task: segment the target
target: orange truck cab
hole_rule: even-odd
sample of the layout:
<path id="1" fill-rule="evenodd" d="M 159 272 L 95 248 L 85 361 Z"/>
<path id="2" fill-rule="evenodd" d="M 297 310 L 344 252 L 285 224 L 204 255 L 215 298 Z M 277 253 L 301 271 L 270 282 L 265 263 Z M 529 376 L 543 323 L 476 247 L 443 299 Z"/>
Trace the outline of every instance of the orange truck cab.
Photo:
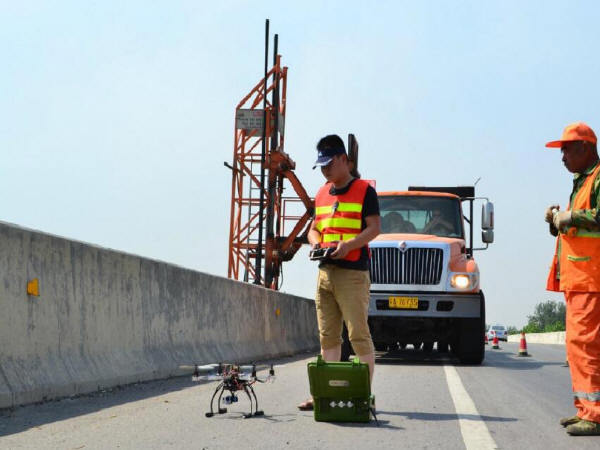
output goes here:
<path id="1" fill-rule="evenodd" d="M 493 205 L 485 198 L 476 198 L 474 186 L 453 187 L 409 187 L 408 191 L 378 193 L 381 213 L 381 234 L 369 244 L 371 253 L 370 268 L 371 284 L 369 308 L 369 325 L 376 350 L 383 351 L 411 345 L 426 352 L 432 351 L 435 343 L 439 352 L 451 351 L 464 364 L 479 364 L 484 360 L 485 300 L 480 285 L 479 269 L 473 255 L 474 250 L 484 250 L 493 240 Z M 476 200 L 483 200 L 481 225 L 484 248 L 473 249 L 473 205 Z M 342 352 L 350 353 L 350 346 L 346 341 Z M 462 210 L 466 206 L 468 217 Z M 468 224 L 468 234 L 464 229 Z"/>

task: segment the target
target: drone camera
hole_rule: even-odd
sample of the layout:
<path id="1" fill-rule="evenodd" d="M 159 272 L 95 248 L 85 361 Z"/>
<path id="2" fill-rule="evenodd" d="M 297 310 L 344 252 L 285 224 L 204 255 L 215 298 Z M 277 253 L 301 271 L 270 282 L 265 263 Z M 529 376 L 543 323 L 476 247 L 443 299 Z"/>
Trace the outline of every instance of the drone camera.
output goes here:
<path id="1" fill-rule="evenodd" d="M 230 404 L 238 402 L 238 397 L 234 395 L 229 395 L 224 397 L 224 403 L 226 404 Z"/>

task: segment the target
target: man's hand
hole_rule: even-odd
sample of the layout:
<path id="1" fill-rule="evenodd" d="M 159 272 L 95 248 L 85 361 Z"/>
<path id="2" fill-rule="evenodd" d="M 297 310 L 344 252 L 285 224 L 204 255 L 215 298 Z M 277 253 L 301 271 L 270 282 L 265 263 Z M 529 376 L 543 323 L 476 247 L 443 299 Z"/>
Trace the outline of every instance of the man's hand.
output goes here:
<path id="1" fill-rule="evenodd" d="M 331 258 L 334 259 L 341 259 L 345 258 L 350 251 L 349 245 L 345 242 L 344 241 L 340 241 L 337 243 L 337 247 L 335 251 L 331 254 Z"/>
<path id="2" fill-rule="evenodd" d="M 568 227 L 572 225 L 572 218 L 571 211 L 559 211 L 554 214 L 553 219 L 553 224 L 555 228 L 561 231 L 565 231 Z"/>
<path id="3" fill-rule="evenodd" d="M 553 222 L 553 214 L 554 214 L 553 210 L 560 210 L 560 206 L 558 205 L 551 205 L 546 209 L 545 214 L 545 221 L 550 224 L 554 223 Z"/>

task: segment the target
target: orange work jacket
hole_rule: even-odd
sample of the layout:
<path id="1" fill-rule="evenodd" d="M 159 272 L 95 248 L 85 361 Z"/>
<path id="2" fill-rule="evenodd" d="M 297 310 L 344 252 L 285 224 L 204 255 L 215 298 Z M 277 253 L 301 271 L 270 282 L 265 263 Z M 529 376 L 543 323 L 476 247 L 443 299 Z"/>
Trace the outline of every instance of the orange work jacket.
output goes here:
<path id="1" fill-rule="evenodd" d="M 564 233 L 559 233 L 554 256 L 547 282 L 547 290 L 556 291 L 600 292 L 600 232 L 594 231 L 588 231 L 571 227 Z M 586 179 L 573 200 L 573 205 L 568 205 L 567 210 L 591 209 L 591 197 L 594 181 L 600 172 L 600 163 Z M 560 281 L 556 278 L 558 262 L 560 267 Z M 560 262 L 557 253 L 559 242 L 561 250 L 560 255 Z"/>
<path id="2" fill-rule="evenodd" d="M 339 195 L 333 195 L 329 193 L 333 183 L 327 183 L 320 188 L 315 199 L 315 227 L 321 234 L 321 247 L 336 247 L 338 241 L 347 241 L 357 236 L 362 231 L 362 213 L 364 200 L 369 183 L 361 179 L 355 179 L 346 193 Z M 349 252 L 344 259 L 350 261 L 359 261 L 361 253 L 361 248 Z"/>

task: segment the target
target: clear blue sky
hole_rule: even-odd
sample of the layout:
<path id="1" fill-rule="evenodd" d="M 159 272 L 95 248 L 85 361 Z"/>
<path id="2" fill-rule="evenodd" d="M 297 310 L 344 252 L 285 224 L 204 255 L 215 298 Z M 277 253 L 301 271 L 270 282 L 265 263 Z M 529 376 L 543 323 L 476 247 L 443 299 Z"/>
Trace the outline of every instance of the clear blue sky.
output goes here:
<path id="1" fill-rule="evenodd" d="M 264 19 L 271 18 L 271 30 L 280 34 L 280 51 L 289 70 L 286 147 L 297 164 L 297 174 L 312 195 L 322 182 L 320 173 L 311 171 L 316 141 L 326 133 L 356 133 L 361 147 L 360 161 L 363 177 L 376 179 L 379 190 L 403 189 L 412 184 L 470 184 L 480 177 L 477 194 L 490 197 L 496 205 L 496 241 L 488 251 L 477 253 L 487 300 L 487 321 L 521 326 L 538 301 L 561 298 L 543 290 L 554 243 L 542 218 L 545 207 L 554 201 L 566 205 L 572 177 L 561 164 L 559 151 L 544 149 L 545 141 L 558 138 L 565 124 L 583 119 L 600 133 L 600 33 L 598 23 L 600 7 L 596 1 L 395 2 L 215 2 L 181 1 L 81 2 L 77 1 L 1 2 L 0 7 L 0 150 L 1 220 L 48 232 L 170 262 L 217 275 L 226 276 L 231 176 L 222 161 L 232 162 L 234 106 L 262 76 Z M 302 250 L 285 268 L 283 290 L 312 297 L 316 271 Z"/>

